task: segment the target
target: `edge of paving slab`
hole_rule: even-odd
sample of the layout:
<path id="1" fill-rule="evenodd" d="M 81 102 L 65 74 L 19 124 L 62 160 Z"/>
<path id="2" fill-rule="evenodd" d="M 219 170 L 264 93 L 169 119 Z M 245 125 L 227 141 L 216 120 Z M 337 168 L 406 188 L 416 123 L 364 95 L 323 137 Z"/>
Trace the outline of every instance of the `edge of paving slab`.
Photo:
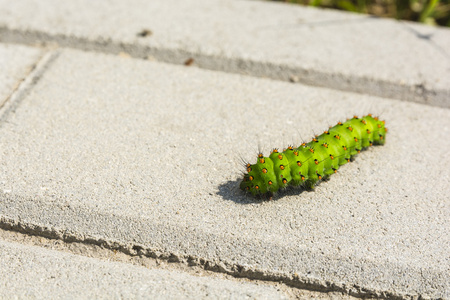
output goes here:
<path id="1" fill-rule="evenodd" d="M 121 252 L 129 256 L 142 256 L 166 261 L 169 263 L 179 263 L 184 264 L 190 267 L 196 266 L 205 270 L 230 275 L 234 277 L 255 280 L 279 282 L 295 288 L 325 293 L 336 292 L 359 298 L 406 299 L 427 299 L 419 295 L 411 295 L 382 291 L 376 291 L 355 285 L 349 286 L 339 283 L 325 282 L 308 278 L 303 278 L 295 274 L 291 278 L 281 273 L 269 273 L 265 271 L 256 269 L 251 269 L 245 266 L 227 264 L 226 262 L 217 262 L 189 255 L 183 255 L 163 252 L 158 250 L 147 248 L 143 245 L 123 243 L 70 232 L 61 229 L 48 227 L 41 225 L 30 224 L 16 220 L 0 217 L 0 229 L 18 232 L 24 234 L 59 240 L 68 243 L 79 243 L 98 246 L 107 249 Z"/>
<path id="2" fill-rule="evenodd" d="M 15 43 L 33 46 L 40 45 L 49 45 L 65 47 L 83 50 L 115 54 L 124 53 L 134 58 L 151 59 L 169 63 L 190 65 L 194 62 L 197 67 L 206 69 L 269 78 L 277 80 L 287 81 L 321 87 L 325 87 L 337 90 L 368 94 L 381 97 L 427 104 L 428 105 L 450 108 L 450 102 L 446 100 L 450 97 L 450 90 L 431 90 L 422 84 L 406 85 L 398 84 L 384 80 L 355 76 L 349 76 L 338 73 L 331 73 L 315 69 L 308 69 L 296 66 L 281 65 L 268 62 L 263 62 L 240 58 L 232 58 L 185 51 L 180 49 L 169 49 L 116 41 L 109 38 L 101 40 L 91 40 L 83 37 L 69 36 L 62 34 L 52 35 L 41 31 L 12 29 L 0 24 L 0 41 L 6 43 Z"/>
<path id="3" fill-rule="evenodd" d="M 76 295 L 79 299 L 116 298 L 140 298 L 144 297 L 176 299 L 219 299 L 238 299 L 243 298 L 260 299 L 286 299 L 293 298 L 301 294 L 283 284 L 242 279 L 237 279 L 227 275 L 204 271 L 198 268 L 194 271 L 175 264 L 163 264 L 152 258 L 132 257 L 96 246 L 77 243 L 67 243 L 0 229 L 0 251 L 6 255 L 0 255 L 0 264 L 4 264 L 0 270 L 0 298 L 47 298 L 50 294 L 55 299 L 71 298 Z M 324 296 L 317 292 L 303 291 L 303 295 L 320 296 Z M 27 282 L 23 283 L 23 277 L 27 277 Z M 32 262 L 24 264 L 23 261 Z"/>
<path id="4" fill-rule="evenodd" d="M 151 270 L 162 270 L 186 274 L 199 278 L 211 278 L 245 284 L 247 283 L 254 284 L 265 287 L 273 287 L 290 299 L 322 299 L 345 300 L 350 300 L 359 299 L 346 294 L 337 292 L 325 293 L 290 287 L 282 283 L 255 280 L 246 278 L 240 278 L 221 273 L 206 270 L 200 267 L 193 267 L 183 263 L 175 263 L 143 256 L 133 256 L 97 245 L 74 242 L 68 243 L 61 240 L 50 239 L 42 236 L 22 233 L 16 231 L 0 229 L 0 243 L 4 242 L 16 244 L 20 244 L 26 247 L 37 247 L 46 249 L 50 251 L 54 251 L 86 257 L 103 261 L 121 263 L 142 267 Z"/>
<path id="5" fill-rule="evenodd" d="M 338 292 L 360 298 L 413 299 L 423 299 L 444 297 L 447 293 L 441 290 L 437 296 L 436 291 L 415 292 L 403 290 L 378 282 L 369 287 L 349 282 L 339 282 L 332 278 L 324 279 L 314 277 L 303 274 L 262 269 L 237 262 L 223 261 L 213 255 L 209 257 L 201 253 L 191 254 L 188 249 L 175 251 L 169 247 L 164 248 L 155 241 L 151 245 L 144 241 L 140 241 L 139 237 L 148 230 L 164 231 L 166 236 L 176 233 L 183 236 L 184 232 L 178 232 L 179 228 L 172 228 L 146 222 L 147 226 L 138 230 L 140 223 L 130 221 L 126 216 L 113 216 L 112 219 L 98 212 L 94 220 L 85 219 L 86 214 L 91 214 L 81 207 L 65 206 L 59 208 L 47 205 L 37 199 L 22 199 L 16 196 L 10 197 L 4 194 L 2 204 L 9 208 L 8 215 L 3 214 L 0 218 L 0 228 L 62 241 L 70 243 L 75 242 L 99 246 L 133 256 L 141 256 L 153 258 L 202 268 L 206 270 L 252 280 L 273 281 L 280 282 L 288 286 L 301 289 L 322 292 Z M 93 223 L 101 222 L 106 228 L 113 228 L 114 224 L 123 223 L 131 224 L 124 230 L 129 238 L 125 241 L 111 231 L 92 231 L 85 228 L 95 228 Z M 392 275 L 403 277 L 408 274 L 420 274 L 420 272 L 397 266 L 393 272 L 383 275 L 384 277 Z M 73 227 L 70 223 L 81 218 L 87 221 L 84 226 L 79 227 Z M 192 243 L 204 243 L 205 233 L 193 238 Z M 413 284 L 414 277 L 406 276 L 404 284 Z M 442 274 L 438 273 L 432 274 L 432 280 L 442 278 Z M 369 264 L 362 271 L 370 273 L 372 268 Z M 438 280 L 433 286 L 438 290 L 442 280 Z M 50 215 L 42 215 L 42 211 L 52 211 Z M 221 239 L 213 237 L 216 243 L 221 244 Z M 347 262 L 343 261 L 342 271 L 346 269 Z M 76 231 L 65 229 L 67 228 L 76 228 Z M 238 241 L 239 244 L 248 241 Z"/>
<path id="6" fill-rule="evenodd" d="M 17 107 L 24 98 L 29 91 L 37 82 L 42 75 L 46 70 L 51 63 L 58 57 L 60 51 L 54 50 L 49 51 L 44 51 L 40 58 L 32 65 L 30 71 L 17 85 L 12 91 L 10 95 L 2 102 L 0 102 L 0 122 L 4 120 L 10 111 Z"/>

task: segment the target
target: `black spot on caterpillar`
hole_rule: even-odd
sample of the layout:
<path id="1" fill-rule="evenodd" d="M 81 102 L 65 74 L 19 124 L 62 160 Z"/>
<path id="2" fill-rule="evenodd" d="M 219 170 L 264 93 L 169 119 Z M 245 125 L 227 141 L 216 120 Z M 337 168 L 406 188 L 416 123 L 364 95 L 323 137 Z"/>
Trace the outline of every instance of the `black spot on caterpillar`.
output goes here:
<path id="1" fill-rule="evenodd" d="M 316 183 L 327 178 L 338 170 L 340 166 L 349 162 L 356 154 L 372 145 L 384 145 L 387 129 L 384 122 L 369 114 L 361 118 L 355 116 L 343 123 L 340 122 L 306 144 L 304 143 L 296 148 L 290 146 L 282 152 L 274 148 L 269 157 L 264 157 L 262 153 L 259 153 L 255 164 L 246 163 L 246 173 L 240 185 L 241 189 L 250 193 L 255 196 L 261 196 L 271 199 L 274 193 L 289 186 L 300 186 L 307 189 L 313 188 Z"/>

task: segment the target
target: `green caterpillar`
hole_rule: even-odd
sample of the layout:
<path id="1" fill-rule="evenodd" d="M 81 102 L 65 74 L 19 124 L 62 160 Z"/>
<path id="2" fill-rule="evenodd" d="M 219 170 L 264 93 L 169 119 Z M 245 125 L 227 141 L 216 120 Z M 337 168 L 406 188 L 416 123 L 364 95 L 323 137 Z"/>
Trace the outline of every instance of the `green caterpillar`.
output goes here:
<path id="1" fill-rule="evenodd" d="M 289 186 L 300 186 L 311 190 L 318 181 L 327 179 L 331 174 L 336 173 L 340 166 L 346 164 L 360 151 L 372 145 L 384 145 L 387 129 L 384 122 L 369 114 L 361 118 L 355 116 L 344 123 L 340 122 L 335 126 L 330 128 L 322 134 L 317 136 L 310 143 L 304 143 L 297 148 L 290 146 L 282 152 L 274 148 L 269 157 L 264 157 L 262 153 L 258 153 L 257 164 L 246 163 L 247 172 L 240 185 L 241 189 L 250 193 L 255 196 L 267 196 L 271 199 L 274 193 Z"/>

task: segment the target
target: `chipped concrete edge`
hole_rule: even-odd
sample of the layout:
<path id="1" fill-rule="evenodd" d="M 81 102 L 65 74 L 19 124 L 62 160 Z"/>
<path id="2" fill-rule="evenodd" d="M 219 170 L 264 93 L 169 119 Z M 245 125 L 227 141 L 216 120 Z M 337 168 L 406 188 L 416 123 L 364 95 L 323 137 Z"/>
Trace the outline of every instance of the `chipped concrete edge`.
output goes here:
<path id="1" fill-rule="evenodd" d="M 181 263 L 170 263 L 165 260 L 161 260 L 143 256 L 133 256 L 114 250 L 105 248 L 97 245 L 74 242 L 68 243 L 61 240 L 52 239 L 11 230 L 0 229 L 0 243 L 3 242 L 18 244 L 28 247 L 37 247 L 46 249 L 50 251 L 55 251 L 93 259 L 103 261 L 121 263 L 145 268 L 149 270 L 163 270 L 171 272 L 187 274 L 194 277 L 201 278 L 210 278 L 235 282 L 246 284 L 255 284 L 259 286 L 273 287 L 286 295 L 290 299 L 314 299 L 353 300 L 360 299 L 343 293 L 335 292 L 324 293 L 290 287 L 282 283 L 256 280 L 235 277 L 230 275 L 206 270 L 200 267 L 194 267 Z"/>
<path id="2" fill-rule="evenodd" d="M 431 90 L 426 88 L 424 84 L 403 85 L 383 80 L 354 76 L 349 76 L 337 73 L 328 73 L 324 71 L 307 69 L 298 66 L 294 67 L 266 62 L 261 62 L 237 58 L 209 55 L 201 53 L 188 52 L 180 49 L 173 49 L 159 48 L 136 44 L 115 41 L 108 38 L 101 40 L 91 40 L 83 37 L 69 36 L 62 34 L 51 35 L 45 32 L 30 30 L 23 31 L 18 29 L 10 29 L 4 25 L 0 25 L 0 42 L 21 44 L 33 46 L 40 45 L 53 45 L 75 49 L 113 54 L 126 53 L 134 58 L 145 59 L 152 59 L 167 63 L 191 65 L 193 63 L 198 67 L 211 70 L 242 74 L 298 83 L 344 91 L 368 94 L 376 96 L 420 103 L 439 107 L 450 108 L 450 104 L 447 100 L 450 96 L 450 90 Z"/>
<path id="3" fill-rule="evenodd" d="M 79 243 L 98 246 L 107 249 L 120 252 L 129 256 L 142 256 L 166 261 L 168 263 L 177 263 L 186 265 L 188 267 L 199 267 L 205 270 L 229 275 L 238 278 L 282 283 L 289 287 L 306 290 L 325 293 L 339 292 L 353 297 L 362 298 L 395 299 L 422 299 L 422 295 L 417 295 L 403 294 L 386 291 L 373 290 L 355 285 L 350 286 L 343 283 L 323 282 L 309 278 L 304 278 L 298 275 L 288 276 L 288 274 L 269 272 L 250 268 L 246 266 L 232 264 L 222 261 L 219 262 L 190 255 L 178 254 L 163 251 L 156 249 L 152 249 L 137 243 L 133 244 L 120 242 L 68 231 L 60 228 L 43 226 L 2 216 L 0 219 L 0 229 L 17 232 L 28 235 L 39 236 L 50 239 L 60 240 L 66 243 Z"/>

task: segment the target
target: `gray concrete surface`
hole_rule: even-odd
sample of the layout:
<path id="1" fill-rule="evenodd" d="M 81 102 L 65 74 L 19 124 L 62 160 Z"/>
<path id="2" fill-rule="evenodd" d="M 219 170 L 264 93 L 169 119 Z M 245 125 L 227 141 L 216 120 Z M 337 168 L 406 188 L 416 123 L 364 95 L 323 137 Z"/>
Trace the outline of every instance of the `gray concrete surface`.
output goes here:
<path id="1" fill-rule="evenodd" d="M 114 266 L 118 269 L 124 266 L 126 270 L 132 269 L 123 264 L 133 265 L 138 270 L 149 269 L 143 273 L 162 275 L 158 286 L 154 288 L 174 292 L 180 287 L 176 279 L 174 287 L 169 279 L 174 277 L 173 274 L 178 273 L 178 278 L 183 278 L 186 285 L 193 287 L 190 292 L 184 294 L 185 298 L 200 299 L 201 293 L 194 293 L 199 284 L 212 289 L 216 292 L 223 291 L 218 295 L 224 297 L 238 294 L 242 297 L 228 297 L 232 298 L 251 298 L 251 296 L 261 295 L 258 299 L 265 296 L 281 297 L 286 296 L 291 299 L 353 300 L 357 298 L 338 292 L 330 292 L 326 293 L 294 288 L 279 282 L 255 280 L 235 277 L 219 272 L 209 271 L 199 266 L 190 266 L 184 263 L 158 259 L 140 255 L 128 255 L 120 251 L 113 250 L 90 243 L 72 242 L 65 242 L 60 239 L 54 239 L 22 233 L 15 231 L 0 229 L 0 240 L 4 243 L 19 244 L 28 248 L 16 248 L 16 254 L 8 259 L 12 260 L 8 268 L 20 257 L 24 254 L 28 257 L 32 257 L 25 253 L 36 253 L 36 247 L 47 249 L 44 253 L 64 252 L 60 256 L 68 258 L 66 264 L 60 267 L 58 274 L 68 273 L 70 269 L 77 265 L 71 258 L 75 258 L 78 263 L 80 255 L 91 258 L 92 269 L 104 269 L 106 264 Z M 45 268 L 45 264 L 34 263 L 41 261 L 25 259 L 20 261 L 30 262 L 27 265 L 33 264 L 33 274 L 48 273 L 49 270 L 43 270 L 39 268 Z M 82 281 L 70 281 L 73 285 L 68 289 L 82 289 L 87 285 L 92 285 L 98 279 L 88 274 L 92 281 L 82 285 Z M 8 286 L 19 285 L 25 276 L 21 277 L 3 277 L 2 280 L 8 280 Z M 24 291 L 18 287 L 13 295 L 10 289 L 8 298 L 12 298 L 16 294 L 20 294 Z M 239 292 L 230 293 L 225 287 L 239 287 Z M 115 276 L 119 279 L 123 277 L 122 281 L 127 282 L 130 276 L 123 276 L 128 272 L 122 272 L 122 276 Z M 109 286 L 105 284 L 102 287 L 109 296 Z M 63 276 L 54 276 L 53 281 L 59 281 Z M 35 281 L 30 278 L 29 282 L 41 282 L 42 277 Z M 154 296 L 164 297 L 168 294 L 158 294 Z M 166 272 L 152 272 L 155 270 L 163 270 Z M 64 294 L 60 297 L 53 297 L 67 299 Z M 54 294 L 61 294 L 61 289 Z M 139 297 L 121 297 L 125 298 L 141 298 Z M 96 291 L 102 291 L 97 286 Z M 121 272 L 114 272 L 114 276 Z M 117 264 L 109 264 L 113 261 Z M 2 292 L 6 297 L 6 291 Z M 98 270 L 93 270 L 99 274 Z M 77 272 L 81 273 L 83 269 Z M 63 283 L 61 287 L 67 284 Z M 33 288 L 37 290 L 38 286 Z M 41 297 L 46 299 L 49 297 Z"/>
<path id="2" fill-rule="evenodd" d="M 63 50 L 54 52 L 32 82 L 36 83 L 27 94 L 4 107 L 0 113 L 0 215 L 2 226 L 57 238 L 95 243 L 126 252 L 179 261 L 230 274 L 251 278 L 282 281 L 292 286 L 341 291 L 357 296 L 449 298 L 450 203 L 449 198 L 449 110 L 430 106 L 281 82 L 101 54 Z M 389 129 L 387 144 L 364 152 L 312 192 L 289 192 L 270 202 L 259 202 L 245 196 L 237 188 L 243 168 L 239 159 L 254 160 L 260 143 L 265 154 L 272 148 L 300 142 L 339 120 L 369 111 L 382 116 Z"/>
<path id="3" fill-rule="evenodd" d="M 0 298 L 7 299 L 13 295 L 20 299 L 69 299 L 194 299 L 287 299 L 286 295 L 272 287 L 267 287 L 250 283 L 239 283 L 226 280 L 194 276 L 177 272 L 139 267 L 124 263 L 106 261 L 30 246 L 0 241 Z"/>
<path id="4" fill-rule="evenodd" d="M 0 44 L 0 106 L 1 108 L 11 94 L 17 89 L 19 85 L 29 74 L 43 53 L 43 51 L 38 48 L 33 48 L 16 45 Z"/>
<path id="5" fill-rule="evenodd" d="M 115 53 L 126 52 L 135 57 L 152 57 L 162 61 L 181 64 L 190 58 L 194 58 L 194 64 L 205 68 L 301 82 L 313 85 L 411 101 L 450 108 L 450 30 L 430 27 L 354 14 L 275 3 L 255 1 L 185 0 L 171 1 L 119 0 L 92 3 L 88 0 L 64 1 L 0 0 L 0 41 L 32 44 L 39 43 L 56 43 L 69 47 Z M 138 36 L 144 29 L 151 33 L 144 37 Z"/>

